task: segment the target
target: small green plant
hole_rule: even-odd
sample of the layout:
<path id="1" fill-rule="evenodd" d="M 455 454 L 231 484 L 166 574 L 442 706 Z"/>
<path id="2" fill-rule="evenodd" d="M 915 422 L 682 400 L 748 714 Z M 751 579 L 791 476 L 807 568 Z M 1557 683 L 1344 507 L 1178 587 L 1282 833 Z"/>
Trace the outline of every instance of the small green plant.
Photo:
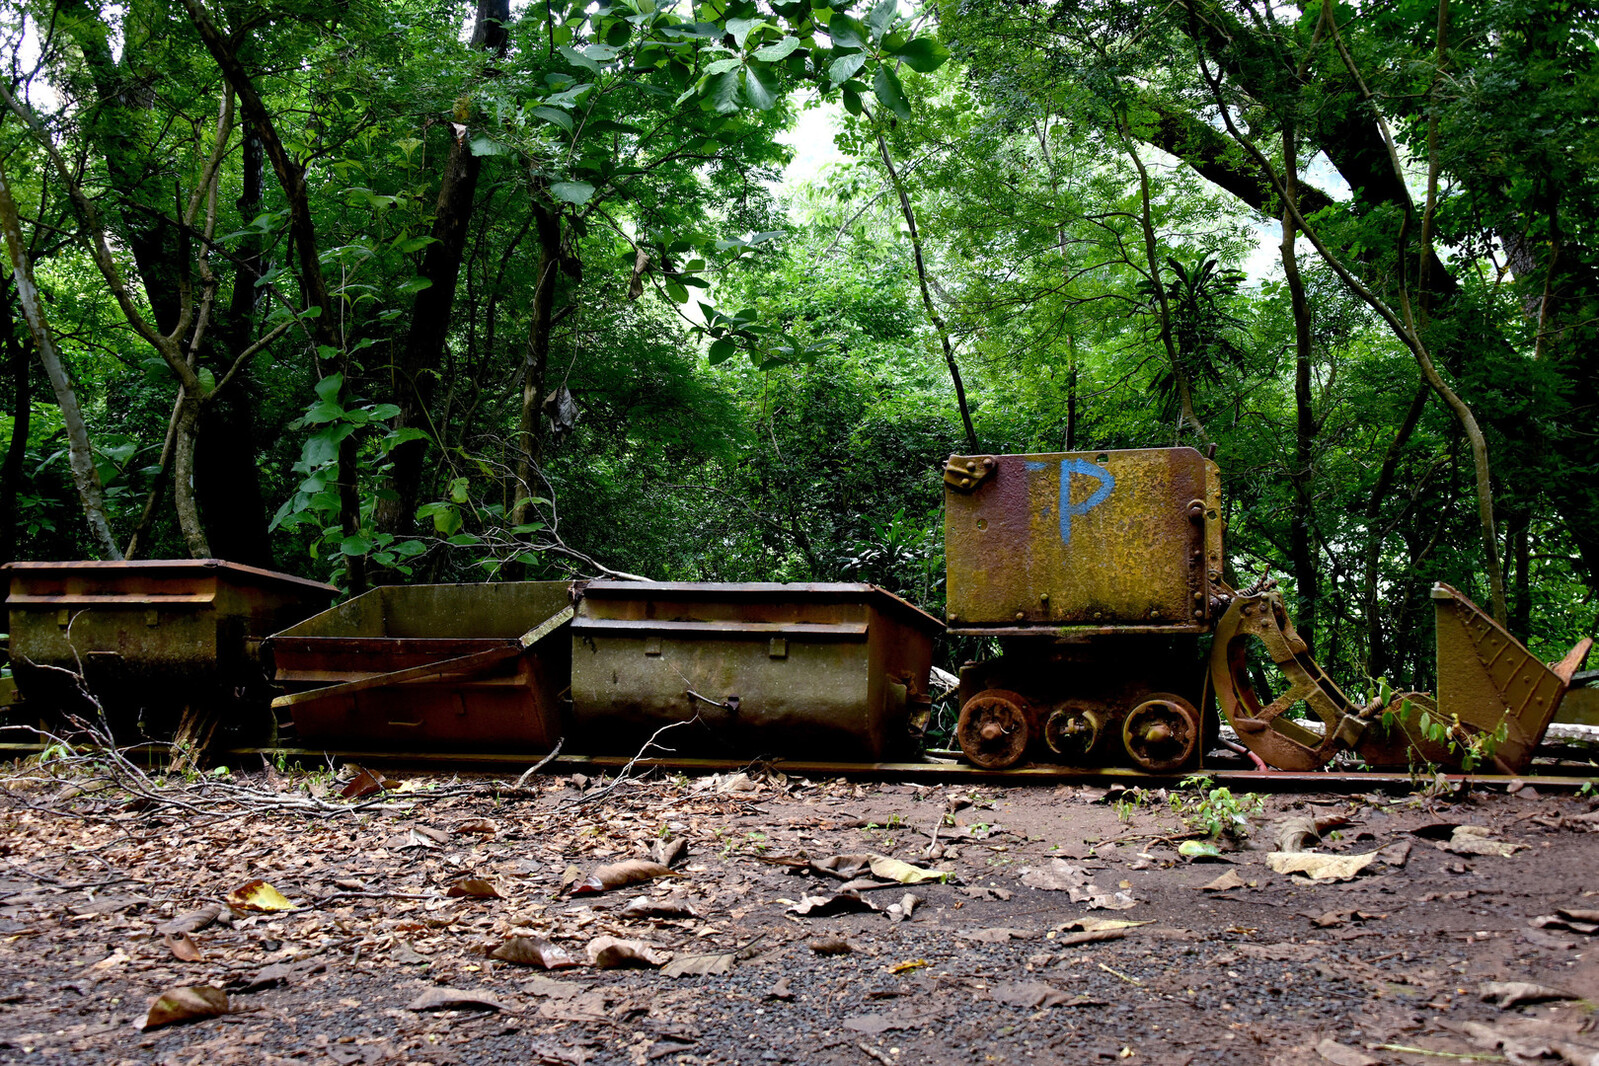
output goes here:
<path id="1" fill-rule="evenodd" d="M 1180 784 L 1186 794 L 1182 809 L 1184 819 L 1193 829 L 1202 831 L 1214 838 L 1223 836 L 1242 838 L 1249 833 L 1249 815 L 1261 812 L 1264 808 L 1264 800 L 1260 795 L 1251 793 L 1235 796 L 1228 787 L 1216 786 L 1212 779 L 1204 775 L 1193 775 Z"/>
<path id="2" fill-rule="evenodd" d="M 1589 778 L 1579 788 L 1576 794 L 1579 796 L 1590 797 L 1596 794 L 1596 789 L 1599 789 L 1599 778 Z"/>

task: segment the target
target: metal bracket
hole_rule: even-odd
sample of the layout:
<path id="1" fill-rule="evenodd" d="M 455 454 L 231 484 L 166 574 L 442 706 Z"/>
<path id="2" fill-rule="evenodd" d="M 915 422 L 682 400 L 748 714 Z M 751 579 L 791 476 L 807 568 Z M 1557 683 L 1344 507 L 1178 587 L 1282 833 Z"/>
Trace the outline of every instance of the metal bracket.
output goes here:
<path id="1" fill-rule="evenodd" d="M 946 462 L 943 469 L 945 484 L 954 490 L 965 493 L 971 493 L 987 478 L 993 474 L 997 467 L 996 459 L 992 456 L 966 456 L 952 455 Z"/>

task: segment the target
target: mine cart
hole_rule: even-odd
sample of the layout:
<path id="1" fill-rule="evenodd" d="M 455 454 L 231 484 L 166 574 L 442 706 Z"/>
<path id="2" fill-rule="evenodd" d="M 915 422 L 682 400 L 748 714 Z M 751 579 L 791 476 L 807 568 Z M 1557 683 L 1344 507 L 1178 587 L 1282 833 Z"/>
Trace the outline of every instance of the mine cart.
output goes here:
<path id="1" fill-rule="evenodd" d="M 631 752 L 663 725 L 691 723 L 662 738 L 661 744 L 713 756 L 785 755 L 851 760 L 879 760 L 905 751 L 912 713 L 927 708 L 932 642 L 942 627 L 935 618 L 879 588 L 865 584 L 649 583 L 604 581 L 588 584 L 573 624 L 572 737 L 579 751 Z"/>
<path id="2" fill-rule="evenodd" d="M 141 720 L 149 734 L 169 733 L 185 708 L 204 705 L 262 719 L 270 696 L 258 654 L 262 638 L 325 607 L 339 592 L 331 586 L 280 573 L 217 560 L 142 560 L 132 561 L 17 562 L 6 565 L 12 660 L 16 678 L 29 706 L 45 711 L 92 712 L 97 701 L 117 735 Z"/>
<path id="3" fill-rule="evenodd" d="M 401 749 L 409 751 L 495 747 L 526 751 L 546 751 L 559 737 L 559 702 L 567 686 L 571 649 L 567 624 L 573 616 L 570 584 L 563 582 L 382 586 L 276 634 L 268 642 L 277 682 L 289 692 L 273 703 L 279 713 L 288 712 L 300 744 Z"/>

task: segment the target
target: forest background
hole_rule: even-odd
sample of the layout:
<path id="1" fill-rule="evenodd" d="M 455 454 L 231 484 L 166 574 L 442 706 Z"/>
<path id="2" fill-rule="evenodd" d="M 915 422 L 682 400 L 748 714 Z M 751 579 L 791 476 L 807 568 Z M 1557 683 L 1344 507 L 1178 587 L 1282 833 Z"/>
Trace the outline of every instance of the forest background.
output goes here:
<path id="1" fill-rule="evenodd" d="M 1480 600 L 1548 658 L 1595 628 L 1599 586 L 1599 40 L 1595 5 L 1565 0 L 1383 0 L 1356 5 L 1234 0 L 947 0 L 920 9 L 885 1 L 495 0 L 5 0 L 0 47 L 0 217 L 13 270 L 0 293 L 0 559 L 216 556 L 339 582 L 460 581 L 630 573 L 663 580 L 870 580 L 938 613 L 943 608 L 942 461 L 948 454 L 1212 446 L 1224 474 L 1230 582 L 1274 572 L 1318 658 L 1356 691 L 1382 676 L 1431 685 L 1430 585 L 1444 579 Z M 804 181 L 782 183 L 798 117 L 819 107 L 837 152 Z"/>

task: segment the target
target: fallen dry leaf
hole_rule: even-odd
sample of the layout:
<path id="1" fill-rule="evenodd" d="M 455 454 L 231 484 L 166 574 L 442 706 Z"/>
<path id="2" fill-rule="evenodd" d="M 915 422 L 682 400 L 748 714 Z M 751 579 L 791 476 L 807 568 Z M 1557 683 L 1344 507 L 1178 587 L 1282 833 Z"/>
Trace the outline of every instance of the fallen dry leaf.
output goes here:
<path id="1" fill-rule="evenodd" d="M 634 919 L 697 919 L 701 916 L 688 901 L 679 899 L 654 900 L 644 896 L 638 896 L 631 900 L 617 912 L 619 917 Z"/>
<path id="2" fill-rule="evenodd" d="M 454 989 L 445 987 L 435 987 L 425 991 L 408 1003 L 406 1009 L 417 1012 L 444 1010 L 477 1010 L 510 1011 L 510 1007 L 491 993 L 483 991 Z"/>
<path id="3" fill-rule="evenodd" d="M 597 894 L 613 889 L 665 877 L 677 877 L 682 876 L 661 863 L 643 859 L 632 859 L 617 863 L 602 865 L 594 869 L 587 878 L 573 886 L 570 891 L 571 895 Z"/>
<path id="4" fill-rule="evenodd" d="M 808 945 L 811 951 L 817 954 L 825 956 L 833 956 L 851 953 L 854 949 L 845 938 L 837 936 L 827 936 L 810 941 Z"/>
<path id="5" fill-rule="evenodd" d="M 996 927 L 965 931 L 958 931 L 955 935 L 960 938 L 979 943 L 1005 943 L 1013 939 L 1020 940 L 1030 939 L 1035 935 L 1029 931 L 1003 927 Z"/>
<path id="6" fill-rule="evenodd" d="M 1378 851 L 1356 855 L 1329 855 L 1309 852 L 1299 853 L 1271 852 L 1266 857 L 1268 866 L 1274 871 L 1281 874 L 1302 874 L 1314 881 L 1338 881 L 1351 880 L 1377 857 Z"/>
<path id="7" fill-rule="evenodd" d="M 1489 839 L 1490 830 L 1486 827 L 1473 825 L 1462 825 L 1455 827 L 1450 840 L 1435 844 L 1439 849 L 1462 855 L 1473 855 L 1509 857 L 1519 850 L 1527 849 L 1530 845 Z"/>
<path id="8" fill-rule="evenodd" d="M 169 921 L 158 926 L 156 931 L 162 934 L 193 933 L 204 929 L 218 920 L 224 910 L 219 904 L 209 904 L 201 908 L 178 916 Z"/>
<path id="9" fill-rule="evenodd" d="M 188 962 L 202 962 L 204 957 L 197 944 L 188 933 L 179 931 L 163 934 L 163 941 L 174 957 L 181 961 Z"/>
<path id="10" fill-rule="evenodd" d="M 797 903 L 791 904 L 787 913 L 807 917 L 824 917 L 836 914 L 878 910 L 875 905 L 852 890 L 843 890 L 830 896 L 805 896 Z"/>
<path id="11" fill-rule="evenodd" d="M 1154 923 L 1153 919 L 1141 921 L 1085 917 L 1067 921 L 1054 927 L 1056 931 L 1076 930 L 1086 932 L 1097 932 L 1111 930 L 1123 930 Z"/>
<path id="12" fill-rule="evenodd" d="M 1360 910 L 1348 909 L 1349 910 L 1330 911 L 1310 918 L 1311 923 L 1319 928 L 1335 928 L 1351 923 L 1355 923 L 1381 919 L 1387 915 L 1369 913 Z"/>
<path id="13" fill-rule="evenodd" d="M 645 967 L 654 968 L 662 966 L 672 958 L 672 952 L 657 949 L 640 941 L 624 940 L 610 936 L 600 936 L 588 944 L 586 951 L 590 963 L 598 968 L 607 969 L 630 967 Z"/>
<path id="14" fill-rule="evenodd" d="M 781 1000 L 790 1000 L 794 997 L 789 978 L 786 976 L 778 979 L 766 993 L 766 997 Z"/>
<path id="15" fill-rule="evenodd" d="M 662 865 L 671 868 L 688 856 L 688 840 L 683 837 L 676 837 L 668 841 L 657 839 L 651 844 L 651 858 Z"/>
<path id="16" fill-rule="evenodd" d="M 1060 938 L 1055 942 L 1057 946 L 1064 947 L 1075 946 L 1094 942 L 1111 941 L 1123 939 L 1127 935 L 1125 930 L 1119 929 L 1105 929 L 1075 933 Z"/>
<path id="17" fill-rule="evenodd" d="M 1317 1054 L 1322 1058 L 1338 1066 L 1380 1066 L 1380 1061 L 1361 1050 L 1338 1042 L 1330 1038 L 1324 1038 L 1316 1047 Z"/>
<path id="18" fill-rule="evenodd" d="M 580 961 L 565 949 L 543 938 L 513 937 L 496 947 L 490 954 L 492 958 L 520 965 L 541 967 L 546 970 L 568 969 L 580 966 Z"/>
<path id="19" fill-rule="evenodd" d="M 476 818 L 463 821 L 454 827 L 453 832 L 457 834 L 475 834 L 490 837 L 498 833 L 498 828 L 494 822 L 485 818 Z"/>
<path id="20" fill-rule="evenodd" d="M 446 890 L 446 896 L 454 898 L 504 898 L 494 885 L 485 880 L 476 878 L 467 878 L 455 882 Z"/>
<path id="21" fill-rule="evenodd" d="M 1229 869 L 1210 882 L 1200 887 L 1200 891 L 1222 892 L 1246 887 L 1246 883 L 1235 870 Z"/>
<path id="22" fill-rule="evenodd" d="M 1486 982 L 1478 988 L 1479 997 L 1482 1001 L 1491 1002 L 1502 1008 L 1507 1008 L 1523 1003 L 1578 999 L 1577 994 L 1530 982 Z"/>
<path id="23" fill-rule="evenodd" d="M 910 919 L 915 909 L 922 901 L 921 897 L 911 893 L 905 893 L 899 902 L 889 906 L 886 910 L 892 923 Z"/>
<path id="24" fill-rule="evenodd" d="M 295 906 L 274 887 L 262 880 L 256 879 L 236 888 L 227 894 L 226 902 L 236 910 L 264 912 L 268 913 L 294 910 Z"/>
<path id="25" fill-rule="evenodd" d="M 140 1027 L 146 1030 L 223 1015 L 228 1011 L 228 998 L 221 989 L 208 985 L 182 986 L 169 989 L 152 1002 Z"/>
<path id="26" fill-rule="evenodd" d="M 1069 994 L 1053 986 L 1040 982 L 1019 982 L 996 986 L 990 992 L 990 996 L 997 1002 L 1031 1009 L 1043 1007 L 1054 1007 L 1069 1003 L 1073 997 Z"/>
<path id="27" fill-rule="evenodd" d="M 681 956 L 675 959 L 664 967 L 661 972 L 665 977 L 698 976 L 728 973 L 732 971 L 736 958 L 734 952 Z"/>
<path id="28" fill-rule="evenodd" d="M 340 797 L 347 800 L 359 799 L 382 791 L 391 786 L 383 777 L 366 768 L 356 768 L 356 774 L 339 790 Z M 391 784 L 397 786 L 398 781 Z"/>
<path id="29" fill-rule="evenodd" d="M 883 879 L 909 885 L 931 882 L 947 882 L 951 876 L 951 871 L 924 869 L 890 857 L 878 854 L 871 854 L 868 865 L 873 876 Z"/>

